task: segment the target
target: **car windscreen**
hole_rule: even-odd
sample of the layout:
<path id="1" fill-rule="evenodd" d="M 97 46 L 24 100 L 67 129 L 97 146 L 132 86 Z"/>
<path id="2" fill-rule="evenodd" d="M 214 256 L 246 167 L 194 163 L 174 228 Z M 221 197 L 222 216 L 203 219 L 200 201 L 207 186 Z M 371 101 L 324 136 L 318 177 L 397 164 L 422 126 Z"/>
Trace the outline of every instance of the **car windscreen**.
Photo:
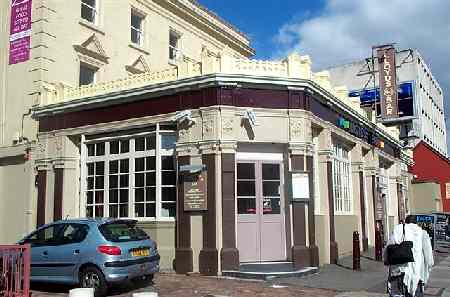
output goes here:
<path id="1" fill-rule="evenodd" d="M 99 226 L 99 229 L 102 234 L 108 241 L 115 242 L 119 242 L 136 241 L 148 239 L 149 237 L 145 232 L 134 224 L 130 223 L 119 222 L 117 223 L 110 223 Z"/>

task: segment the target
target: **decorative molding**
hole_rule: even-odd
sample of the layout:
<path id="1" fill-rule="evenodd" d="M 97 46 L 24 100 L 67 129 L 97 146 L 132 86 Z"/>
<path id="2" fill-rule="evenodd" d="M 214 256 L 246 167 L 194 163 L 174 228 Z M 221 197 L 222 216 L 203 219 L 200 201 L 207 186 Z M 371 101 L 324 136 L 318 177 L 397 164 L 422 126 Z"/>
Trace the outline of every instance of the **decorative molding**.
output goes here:
<path id="1" fill-rule="evenodd" d="M 366 163 L 359 161 L 357 162 L 351 162 L 352 170 L 353 173 L 358 173 L 364 171 L 364 164 Z"/>
<path id="2" fill-rule="evenodd" d="M 142 55 L 141 55 L 130 65 L 125 66 L 126 70 L 132 74 L 139 74 L 147 72 L 150 72 L 150 68 L 144 56 Z"/>
<path id="3" fill-rule="evenodd" d="M 311 156 L 315 153 L 314 152 L 315 147 L 313 143 L 305 142 L 290 142 L 288 145 L 288 149 L 291 155 L 306 155 Z"/>
<path id="4" fill-rule="evenodd" d="M 202 123 L 202 139 L 205 140 L 210 140 L 215 138 L 215 120 L 214 116 L 207 116 L 203 118 Z"/>
<path id="5" fill-rule="evenodd" d="M 234 137 L 234 122 L 235 117 L 222 117 L 222 138 L 227 139 L 233 139 Z"/>

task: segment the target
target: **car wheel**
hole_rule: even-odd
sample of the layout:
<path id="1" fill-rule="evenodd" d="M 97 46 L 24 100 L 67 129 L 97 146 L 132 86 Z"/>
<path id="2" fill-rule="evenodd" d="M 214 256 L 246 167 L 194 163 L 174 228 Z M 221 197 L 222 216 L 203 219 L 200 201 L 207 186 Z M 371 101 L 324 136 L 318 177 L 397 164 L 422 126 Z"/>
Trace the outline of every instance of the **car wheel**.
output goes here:
<path id="1" fill-rule="evenodd" d="M 108 288 L 107 283 L 103 274 L 98 268 L 94 267 L 87 267 L 80 272 L 80 284 L 82 288 L 94 288 L 94 293 L 95 297 L 103 297 L 107 295 Z"/>

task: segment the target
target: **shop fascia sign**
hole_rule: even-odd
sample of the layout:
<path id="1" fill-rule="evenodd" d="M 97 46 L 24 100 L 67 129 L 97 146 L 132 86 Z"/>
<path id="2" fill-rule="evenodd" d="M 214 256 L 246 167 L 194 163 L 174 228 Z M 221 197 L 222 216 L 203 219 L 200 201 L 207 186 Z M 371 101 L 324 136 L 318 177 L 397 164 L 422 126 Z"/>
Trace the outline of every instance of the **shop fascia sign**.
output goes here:
<path id="1" fill-rule="evenodd" d="M 343 117 L 339 117 L 337 123 L 338 127 L 347 131 L 351 134 L 357 137 L 366 141 L 367 143 L 372 144 L 382 149 L 384 149 L 385 143 L 384 145 L 384 141 L 376 137 L 374 133 L 370 134 L 368 129 L 359 125 L 358 125 Z"/>
<path id="2" fill-rule="evenodd" d="M 391 45 L 374 48 L 377 52 L 378 61 L 380 93 L 381 99 L 381 117 L 384 119 L 390 119 L 398 117 L 398 93 L 397 88 L 396 65 L 395 57 L 396 53 L 395 48 Z"/>

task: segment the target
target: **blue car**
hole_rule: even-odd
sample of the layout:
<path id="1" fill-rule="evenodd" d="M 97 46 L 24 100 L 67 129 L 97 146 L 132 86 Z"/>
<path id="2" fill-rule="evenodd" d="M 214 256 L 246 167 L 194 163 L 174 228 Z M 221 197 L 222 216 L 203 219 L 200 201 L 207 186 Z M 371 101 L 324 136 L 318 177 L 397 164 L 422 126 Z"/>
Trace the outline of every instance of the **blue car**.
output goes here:
<path id="1" fill-rule="evenodd" d="M 31 245 L 31 281 L 77 285 L 94 288 L 96 296 L 104 296 L 110 286 L 133 279 L 145 277 L 152 279 L 154 273 L 159 272 L 159 262 L 160 258 L 156 243 L 141 229 L 136 226 L 137 220 L 101 218 L 103 219 L 87 219 L 63 220 L 42 226 L 23 239 L 18 243 Z"/>

